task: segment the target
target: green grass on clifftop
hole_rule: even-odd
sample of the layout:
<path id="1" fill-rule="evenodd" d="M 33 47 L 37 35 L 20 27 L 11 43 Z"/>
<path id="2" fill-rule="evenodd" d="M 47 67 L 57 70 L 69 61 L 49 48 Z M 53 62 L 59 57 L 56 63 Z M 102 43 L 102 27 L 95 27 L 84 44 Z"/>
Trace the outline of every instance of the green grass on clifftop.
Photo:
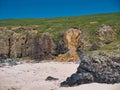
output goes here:
<path id="1" fill-rule="evenodd" d="M 37 29 L 38 31 L 37 35 L 39 35 L 44 32 L 48 32 L 51 33 L 52 37 L 57 41 L 59 41 L 59 35 L 60 33 L 65 31 L 66 30 L 67 30 L 71 27 L 78 27 L 82 29 L 83 30 L 85 31 L 83 32 L 89 36 L 86 36 L 86 40 L 88 37 L 91 43 L 95 41 L 96 40 L 97 40 L 93 35 L 94 31 L 98 29 L 102 24 L 111 25 L 112 27 L 113 28 L 117 30 L 117 40 L 120 40 L 120 11 L 119 13 L 115 13 L 101 14 L 92 15 L 84 16 L 67 17 L 50 18 L 30 19 L 10 19 L 0 20 L 0 26 L 27 26 L 38 25 Z M 93 24 L 90 23 L 94 22 L 93 23 Z"/>

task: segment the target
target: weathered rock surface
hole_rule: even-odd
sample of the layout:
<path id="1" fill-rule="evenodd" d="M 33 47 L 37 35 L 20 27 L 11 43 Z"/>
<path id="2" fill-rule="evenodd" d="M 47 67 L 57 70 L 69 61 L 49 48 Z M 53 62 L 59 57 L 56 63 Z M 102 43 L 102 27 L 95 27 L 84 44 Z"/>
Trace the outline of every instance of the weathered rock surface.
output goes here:
<path id="1" fill-rule="evenodd" d="M 19 58 L 28 57 L 32 59 L 42 60 L 46 59 L 48 60 L 49 58 L 49 60 L 54 58 L 53 55 L 55 52 L 54 48 L 55 49 L 56 48 L 52 38 L 50 34 L 48 33 L 44 33 L 40 36 L 38 37 L 33 34 L 37 33 L 36 29 L 35 31 L 35 28 L 30 27 L 26 26 L 27 27 L 23 26 L 18 26 L 14 27 L 10 27 L 10 31 L 9 28 L 5 27 L 0 27 L 0 57 L 4 59 L 9 58 Z"/>
<path id="2" fill-rule="evenodd" d="M 35 41 L 34 44 L 35 44 L 34 47 L 34 58 L 39 60 L 43 60 L 46 59 L 47 60 L 54 59 L 54 56 L 53 56 L 55 52 L 55 49 L 56 47 L 50 34 L 48 33 L 43 33 L 41 37 L 36 37 L 34 41 Z"/>
<path id="3" fill-rule="evenodd" d="M 18 62 L 15 60 L 10 58 L 4 59 L 0 58 L 0 67 L 7 66 L 14 66 L 20 64 L 20 62 Z"/>
<path id="4" fill-rule="evenodd" d="M 31 33 L 34 33 L 30 31 L 31 32 L 27 31 L 27 32 L 29 33 L 27 33 L 26 32 L 26 31 L 22 31 L 23 32 L 25 32 L 26 33 L 26 34 L 21 33 L 20 34 L 21 30 L 19 30 L 18 29 L 18 28 L 21 29 L 19 28 L 21 27 L 15 27 L 10 29 L 9 31 L 9 29 L 4 27 L 0 27 L 0 57 L 3 58 L 20 58 L 24 57 L 28 56 L 26 57 L 31 57 L 33 52 L 33 46 L 34 38 Z M 19 33 L 17 32 L 19 31 Z"/>
<path id="5" fill-rule="evenodd" d="M 84 43 L 81 36 L 81 30 L 77 28 L 71 28 L 67 31 L 66 32 L 64 36 L 64 40 L 66 47 L 67 45 L 68 50 L 65 54 L 61 54 L 57 56 L 59 57 L 55 58 L 59 61 L 75 61 L 80 59 L 80 58 L 77 52 L 76 53 L 77 49 L 77 48 L 80 44 L 82 47 Z"/>
<path id="6" fill-rule="evenodd" d="M 8 56 L 9 50 L 9 40 L 8 42 L 9 37 L 8 36 L 0 35 L 0 57 L 5 58 L 9 57 Z"/>
<path id="7" fill-rule="evenodd" d="M 37 31 L 38 33 L 37 26 L 33 25 L 34 26 L 12 26 L 6 27 L 8 26 L 0 27 L 0 57 L 4 59 L 9 58 L 27 58 L 25 57 L 32 59 L 43 60 L 47 59 L 48 60 L 52 59 L 56 59 L 59 61 L 76 61 L 80 59 L 80 57 L 77 52 L 77 47 L 80 46 L 85 48 L 89 48 L 90 45 L 91 47 L 90 49 L 91 51 L 96 50 L 101 47 L 100 44 L 100 43 L 105 44 L 107 44 L 113 41 L 114 41 L 116 35 L 115 30 L 113 30 L 110 26 L 104 25 L 103 25 L 95 32 L 96 37 L 100 39 L 100 42 L 96 42 L 91 44 L 89 43 L 85 43 L 89 41 L 84 41 L 87 40 L 83 37 L 88 35 L 83 34 L 79 28 L 73 27 L 69 29 L 60 36 L 61 38 L 60 43 L 55 42 L 54 38 L 48 33 L 41 33 L 41 36 L 36 36 Z M 119 45 L 115 45 L 117 46 L 114 48 L 118 48 L 116 51 L 118 50 L 119 53 Z M 87 39 L 89 39 L 88 37 Z"/>
<path id="8" fill-rule="evenodd" d="M 89 50 L 92 51 L 97 50 L 101 47 L 105 45 L 103 44 L 109 44 L 114 41 L 115 41 L 116 37 L 117 33 L 116 35 L 116 30 L 111 27 L 111 26 L 103 24 L 104 25 L 102 25 L 97 29 L 99 30 L 96 30 L 94 34 L 95 34 L 96 40 L 91 46 Z"/>
<path id="9" fill-rule="evenodd" d="M 95 82 L 102 83 L 106 83 L 111 84 L 109 83 L 113 84 L 116 83 L 120 83 L 120 58 L 112 58 L 105 56 L 88 56 L 84 54 L 81 54 L 81 52 L 79 53 L 83 56 L 81 56 L 81 61 L 79 67 L 77 68 L 77 72 L 73 74 L 69 77 L 65 80 L 67 81 L 62 82 L 61 85 L 62 86 L 71 86 L 83 84 Z"/>
<path id="10" fill-rule="evenodd" d="M 105 24 L 101 25 L 101 26 L 95 33 L 95 34 L 100 40 L 103 44 L 108 44 L 115 40 L 116 34 L 116 33 L 114 29 L 113 30 L 111 26 L 107 25 L 103 25 Z"/>

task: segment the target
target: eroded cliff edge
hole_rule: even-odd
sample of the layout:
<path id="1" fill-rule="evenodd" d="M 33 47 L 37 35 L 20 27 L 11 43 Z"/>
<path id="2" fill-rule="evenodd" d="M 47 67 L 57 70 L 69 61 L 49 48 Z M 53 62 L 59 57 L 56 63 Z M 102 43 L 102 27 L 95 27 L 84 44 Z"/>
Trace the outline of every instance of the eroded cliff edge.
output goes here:
<path id="1" fill-rule="evenodd" d="M 86 52 L 95 54 L 101 52 L 102 50 L 100 49 L 107 47 L 108 44 L 108 49 L 109 49 L 110 45 L 112 45 L 112 43 L 114 47 L 112 47 L 115 50 L 111 52 L 108 53 L 108 50 L 104 50 L 104 53 L 107 53 L 110 55 L 114 55 L 111 53 L 116 53 L 117 56 L 120 51 L 119 45 L 120 45 L 117 41 L 117 44 L 116 41 L 117 34 L 115 29 L 108 25 L 103 24 L 95 30 L 94 29 L 93 35 L 95 38 L 94 42 L 91 42 L 89 37 L 91 36 L 87 34 L 81 28 L 75 27 L 68 28 L 65 32 L 60 31 L 62 32 L 59 34 L 58 35 L 59 39 L 56 41 L 52 35 L 48 32 L 44 32 L 39 35 L 38 34 L 37 25 L 31 26 L 18 26 L 0 27 L 0 57 L 4 59 L 9 58 L 24 58 L 26 57 L 31 59 L 40 60 L 49 60 L 68 61 L 76 61 L 80 59 L 80 57 L 78 54 L 77 49 L 78 47 L 82 47 Z M 116 42 L 115 46 L 114 45 L 112 42 Z"/>

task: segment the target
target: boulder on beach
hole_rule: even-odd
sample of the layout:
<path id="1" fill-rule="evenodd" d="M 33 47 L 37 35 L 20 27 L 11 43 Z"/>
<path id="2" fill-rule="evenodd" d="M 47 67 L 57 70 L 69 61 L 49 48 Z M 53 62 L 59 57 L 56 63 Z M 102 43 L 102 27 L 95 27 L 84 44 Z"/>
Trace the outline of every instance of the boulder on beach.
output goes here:
<path id="1" fill-rule="evenodd" d="M 84 84 L 89 83 L 95 82 L 100 83 L 105 83 L 109 84 L 120 83 L 120 58 L 113 58 L 106 56 L 98 55 L 100 56 L 90 56 L 83 54 L 80 52 L 81 54 L 81 61 L 78 68 L 77 67 L 77 72 L 73 74 L 69 77 L 65 80 L 67 81 L 62 82 L 61 85 L 62 86 L 71 86 Z"/>

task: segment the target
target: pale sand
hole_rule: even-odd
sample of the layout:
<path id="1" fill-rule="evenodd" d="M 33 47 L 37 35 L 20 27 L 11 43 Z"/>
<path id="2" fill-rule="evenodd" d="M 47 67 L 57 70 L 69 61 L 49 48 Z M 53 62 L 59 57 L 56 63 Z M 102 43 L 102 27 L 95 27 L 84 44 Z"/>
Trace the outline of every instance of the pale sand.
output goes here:
<path id="1" fill-rule="evenodd" d="M 59 87 L 61 81 L 63 81 L 69 76 L 75 72 L 76 72 L 78 65 L 78 64 L 71 63 L 67 63 L 51 62 L 46 62 L 48 63 L 43 63 L 27 64 L 23 64 L 11 67 L 9 66 L 4 67 L 0 67 L 0 90 L 120 90 L 120 84 L 102 84 L 94 83 L 81 85 L 73 87 Z M 46 81 L 44 80 L 48 77 L 46 76 L 52 76 L 56 78 L 59 78 L 59 80 L 55 81 Z"/>

